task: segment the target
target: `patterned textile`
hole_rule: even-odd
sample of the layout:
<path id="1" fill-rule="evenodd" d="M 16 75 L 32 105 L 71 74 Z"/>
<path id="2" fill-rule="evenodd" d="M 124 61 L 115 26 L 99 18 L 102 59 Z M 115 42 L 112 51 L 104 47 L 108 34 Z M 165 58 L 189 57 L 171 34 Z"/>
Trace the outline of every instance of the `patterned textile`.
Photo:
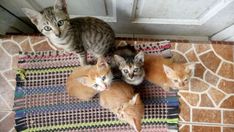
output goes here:
<path id="1" fill-rule="evenodd" d="M 119 132 L 134 131 L 133 128 L 124 122 L 118 120 L 115 115 L 100 107 L 98 101 L 98 97 L 86 102 L 82 102 L 73 97 L 69 97 L 65 91 L 66 79 L 75 67 L 79 66 L 78 56 L 73 53 L 68 53 L 61 51 L 45 51 L 43 52 L 30 52 L 20 53 L 18 65 L 19 68 L 16 76 L 17 83 L 15 95 L 14 109 L 16 113 L 15 118 L 16 125 L 15 127 L 17 131 L 71 131 L 94 132 Z M 143 132 L 157 132 L 178 131 L 178 108 L 179 104 L 176 92 L 165 93 L 161 88 L 145 81 L 144 83 L 139 86 L 135 87 L 135 91 L 140 93 L 145 105 L 145 115 L 142 124 Z M 137 49 L 143 50 L 148 53 L 160 53 L 166 49 L 170 48 L 170 45 L 157 48 L 158 44 L 159 43 L 153 42 L 148 49 L 146 45 L 135 45 Z M 92 61 L 92 56 L 88 55 L 88 61 Z"/>

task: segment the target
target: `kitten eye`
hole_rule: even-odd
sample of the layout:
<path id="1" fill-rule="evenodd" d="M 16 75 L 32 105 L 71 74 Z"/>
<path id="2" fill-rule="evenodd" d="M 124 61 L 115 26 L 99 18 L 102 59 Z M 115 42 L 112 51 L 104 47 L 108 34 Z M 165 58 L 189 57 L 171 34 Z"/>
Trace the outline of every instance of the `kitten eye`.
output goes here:
<path id="1" fill-rule="evenodd" d="M 46 26 L 45 25 L 44 30 L 49 31 L 52 29 L 48 26 Z"/>
<path id="2" fill-rule="evenodd" d="M 133 72 L 138 72 L 140 69 L 141 68 L 135 68 Z"/>
<path id="3" fill-rule="evenodd" d="M 106 78 L 104 75 L 102 78 L 103 82 Z"/>
<path id="4" fill-rule="evenodd" d="M 64 20 L 61 20 L 57 22 L 57 24 L 59 27 L 63 25 L 64 24 Z"/>
<path id="5" fill-rule="evenodd" d="M 187 79 L 183 80 L 187 82 L 188 80 L 188 78 L 185 78 Z"/>
<path id="6" fill-rule="evenodd" d="M 128 73 L 128 70 L 126 69 L 122 70 L 125 72 L 123 73 Z"/>
<path id="7" fill-rule="evenodd" d="M 98 84 L 94 84 L 94 87 L 98 87 Z"/>
<path id="8" fill-rule="evenodd" d="M 178 80 L 173 80 L 174 82 L 178 82 Z"/>

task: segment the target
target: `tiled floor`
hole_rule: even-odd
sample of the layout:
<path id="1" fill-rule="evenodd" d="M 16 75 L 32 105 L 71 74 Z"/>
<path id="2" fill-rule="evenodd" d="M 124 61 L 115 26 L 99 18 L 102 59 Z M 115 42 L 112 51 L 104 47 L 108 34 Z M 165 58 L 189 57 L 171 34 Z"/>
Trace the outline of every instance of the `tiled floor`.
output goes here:
<path id="1" fill-rule="evenodd" d="M 173 43 L 172 50 L 178 61 L 196 62 L 196 66 L 195 75 L 192 79 L 188 88 L 179 92 L 181 105 L 180 122 L 180 132 L 205 132 L 203 131 L 211 132 L 234 132 L 234 43 L 212 42 L 212 44 L 206 43 L 191 43 L 187 41 L 177 41 Z M 15 70 L 17 67 L 17 53 L 20 51 L 30 51 L 53 50 L 57 49 L 49 43 L 43 36 L 5 36 L 0 39 L 0 132 L 11 131 L 15 131 L 13 127 L 14 125 L 14 112 L 12 112 L 15 84 Z M 139 42 L 144 43 L 141 39 L 135 39 Z"/>

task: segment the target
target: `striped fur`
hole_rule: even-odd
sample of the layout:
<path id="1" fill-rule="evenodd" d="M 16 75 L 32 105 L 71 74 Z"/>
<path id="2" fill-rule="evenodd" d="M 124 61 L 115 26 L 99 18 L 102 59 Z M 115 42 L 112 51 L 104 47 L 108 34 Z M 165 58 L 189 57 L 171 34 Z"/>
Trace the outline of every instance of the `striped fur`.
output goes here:
<path id="1" fill-rule="evenodd" d="M 73 51 L 77 52 L 80 56 L 81 65 L 86 65 L 86 58 L 85 58 L 87 51 L 97 57 L 102 57 L 109 53 L 113 46 L 115 42 L 115 37 L 114 33 L 112 29 L 108 24 L 101 20 L 93 17 L 83 17 L 71 19 L 69 18 L 69 14 L 67 13 L 66 4 L 64 0 L 57 0 L 54 7 L 50 7 L 46 8 L 42 11 L 40 13 L 36 11 L 26 8 L 22 9 L 25 13 L 37 27 L 40 32 L 44 35 L 49 38 L 49 39 L 54 45 L 67 51 Z"/>

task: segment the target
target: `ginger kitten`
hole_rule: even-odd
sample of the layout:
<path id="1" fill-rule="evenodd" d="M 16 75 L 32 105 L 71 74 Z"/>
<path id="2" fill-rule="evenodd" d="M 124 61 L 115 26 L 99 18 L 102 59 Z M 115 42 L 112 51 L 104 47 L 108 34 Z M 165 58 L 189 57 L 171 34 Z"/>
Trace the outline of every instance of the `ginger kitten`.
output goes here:
<path id="1" fill-rule="evenodd" d="M 67 84 L 66 87 L 67 91 L 70 96 L 74 96 L 82 100 L 89 100 L 99 92 L 107 89 L 107 87 L 111 84 L 113 76 L 110 68 L 106 61 L 103 59 L 98 59 L 98 61 L 96 65 L 90 65 L 78 67 L 71 73 L 67 80 Z"/>
<path id="2" fill-rule="evenodd" d="M 161 57 L 163 56 L 149 55 L 145 55 L 145 60 L 144 64 L 145 72 L 146 72 L 145 79 L 149 81 L 162 87 L 165 91 L 169 91 L 171 89 L 169 88 L 176 89 L 181 89 L 187 86 L 188 83 L 190 78 L 193 74 L 194 68 L 195 68 L 195 64 L 193 63 L 174 63 L 172 59 L 168 59 Z"/>
<path id="3" fill-rule="evenodd" d="M 100 94 L 100 105 L 105 108 L 108 109 L 116 115 L 117 115 L 118 119 L 122 120 L 128 123 L 138 132 L 142 131 L 141 130 L 141 119 L 143 118 L 144 114 L 144 106 L 140 98 L 140 95 L 138 94 L 134 94 L 133 87 L 130 85 L 122 81 L 113 81 L 108 90 L 102 91 Z"/>

